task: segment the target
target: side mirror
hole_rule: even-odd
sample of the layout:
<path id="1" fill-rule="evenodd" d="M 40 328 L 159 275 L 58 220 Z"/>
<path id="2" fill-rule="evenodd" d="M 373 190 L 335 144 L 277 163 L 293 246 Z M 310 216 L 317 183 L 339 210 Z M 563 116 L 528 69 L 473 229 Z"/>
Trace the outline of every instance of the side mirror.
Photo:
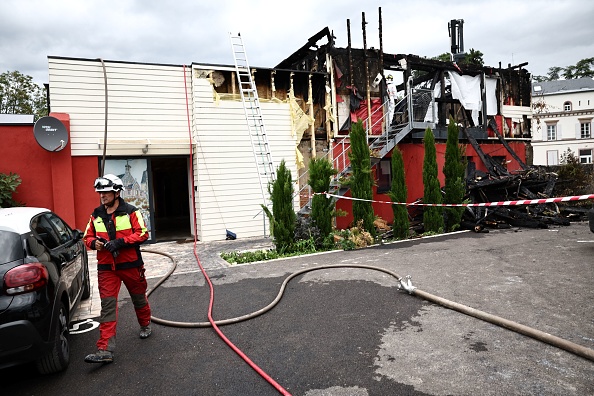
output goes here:
<path id="1" fill-rule="evenodd" d="M 80 230 L 78 229 L 74 229 L 73 232 L 74 239 L 77 241 L 82 239 L 84 235 L 84 233 Z"/>

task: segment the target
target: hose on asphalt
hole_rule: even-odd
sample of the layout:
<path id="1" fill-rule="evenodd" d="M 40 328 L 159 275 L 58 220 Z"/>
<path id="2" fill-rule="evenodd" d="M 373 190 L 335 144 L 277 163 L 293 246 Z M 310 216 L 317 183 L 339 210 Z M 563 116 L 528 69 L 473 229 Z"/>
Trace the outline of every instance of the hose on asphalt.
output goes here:
<path id="1" fill-rule="evenodd" d="M 271 303 L 260 309 L 251 313 L 232 318 L 213 321 L 218 326 L 233 324 L 252 319 L 269 311 L 277 305 L 281 299 L 288 283 L 297 276 L 313 271 L 342 268 L 353 268 L 364 269 L 383 272 L 397 279 L 398 287 L 411 294 L 428 301 L 521 334 L 556 347 L 594 362 L 594 350 L 550 334 L 518 323 L 504 318 L 481 311 L 468 306 L 451 301 L 418 289 L 411 284 L 410 277 L 404 278 L 392 271 L 381 267 L 357 264 L 336 264 L 319 266 L 303 269 L 290 274 L 282 283 L 276 296 Z M 183 322 L 167 320 L 152 316 L 151 320 L 155 323 L 167 326 L 187 328 L 203 328 L 212 326 L 211 322 Z M 177 260 L 169 254 L 154 250 L 142 249 L 143 252 L 158 254 L 168 257 L 172 262 L 171 268 L 147 293 L 147 298 L 153 292 L 172 275 L 177 266 Z"/>

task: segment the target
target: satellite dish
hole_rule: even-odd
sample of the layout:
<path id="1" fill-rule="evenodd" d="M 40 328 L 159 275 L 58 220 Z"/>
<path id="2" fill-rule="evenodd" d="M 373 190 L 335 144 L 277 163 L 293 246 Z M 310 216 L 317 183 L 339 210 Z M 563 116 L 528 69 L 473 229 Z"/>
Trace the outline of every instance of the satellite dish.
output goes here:
<path id="1" fill-rule="evenodd" d="M 60 151 L 65 148 L 68 142 L 68 133 L 64 124 L 57 118 L 49 116 L 46 116 L 39 119 L 34 126 L 34 135 L 38 144 L 47 151 L 54 152 Z"/>

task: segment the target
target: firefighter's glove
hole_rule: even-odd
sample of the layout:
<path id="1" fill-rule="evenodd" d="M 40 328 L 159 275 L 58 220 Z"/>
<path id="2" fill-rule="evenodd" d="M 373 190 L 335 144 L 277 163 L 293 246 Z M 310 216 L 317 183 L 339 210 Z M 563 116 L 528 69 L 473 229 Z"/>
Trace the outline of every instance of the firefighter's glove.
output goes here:
<path id="1" fill-rule="evenodd" d="M 111 253 L 113 253 L 117 251 L 126 245 L 126 244 L 123 239 L 124 238 L 117 238 L 117 239 L 110 241 L 107 242 L 103 247 Z"/>

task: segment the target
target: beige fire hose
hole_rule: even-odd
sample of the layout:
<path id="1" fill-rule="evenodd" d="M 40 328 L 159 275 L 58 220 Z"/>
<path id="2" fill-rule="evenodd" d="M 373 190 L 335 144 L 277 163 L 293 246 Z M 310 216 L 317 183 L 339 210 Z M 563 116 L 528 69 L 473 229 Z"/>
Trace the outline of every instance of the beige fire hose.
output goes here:
<path id="1" fill-rule="evenodd" d="M 455 302 L 442 298 L 418 289 L 412 285 L 410 276 L 403 278 L 394 272 L 384 268 L 373 266 L 353 264 L 338 264 L 312 267 L 300 270 L 288 276 L 281 285 L 278 294 L 272 302 L 260 310 L 238 317 L 215 321 L 217 326 L 236 323 L 254 318 L 271 310 L 280 300 L 289 281 L 297 276 L 311 271 L 341 268 L 353 268 L 366 269 L 383 272 L 394 277 L 398 282 L 398 288 L 403 289 L 410 294 L 445 307 L 485 321 L 516 332 L 580 356 L 594 362 L 594 350 L 544 332 Z M 192 328 L 211 327 L 211 322 L 181 322 L 171 321 L 152 316 L 151 320 L 155 323 L 168 326 Z M 161 278 L 154 287 L 147 292 L 148 296 L 160 286 L 175 270 L 177 262 L 171 255 L 154 250 L 142 249 L 143 252 L 159 254 L 168 257 L 173 263 L 168 273 Z"/>

